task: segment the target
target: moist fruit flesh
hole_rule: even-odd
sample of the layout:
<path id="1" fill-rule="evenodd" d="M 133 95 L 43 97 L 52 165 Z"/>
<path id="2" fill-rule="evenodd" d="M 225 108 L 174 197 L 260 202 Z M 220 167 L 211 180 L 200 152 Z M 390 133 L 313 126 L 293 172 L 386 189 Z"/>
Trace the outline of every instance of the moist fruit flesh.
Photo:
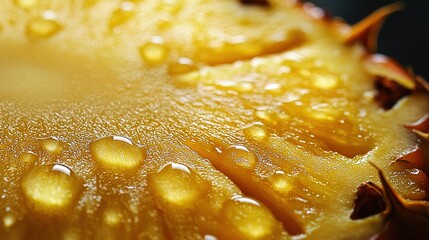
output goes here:
<path id="1" fill-rule="evenodd" d="M 0 3 L 0 160 L 2 164 L 0 171 L 0 239 L 205 239 L 367 239 L 383 230 L 384 216 L 379 214 L 356 220 L 351 219 L 357 189 L 361 183 L 371 181 L 381 186 L 377 171 L 368 161 L 379 167 L 402 197 L 412 200 L 427 200 L 429 188 L 424 168 L 406 164 L 392 164 L 396 160 L 415 151 L 422 144 L 418 137 L 403 125 L 416 121 L 429 112 L 429 96 L 417 92 L 403 98 L 388 110 L 383 110 L 374 99 L 376 77 L 365 66 L 366 49 L 357 43 L 345 44 L 331 22 L 323 17 L 319 9 L 313 8 L 310 13 L 293 1 L 272 1 L 270 5 L 244 5 L 238 1 L 225 0 L 159 1 L 107 1 L 85 0 L 63 1 L 11 0 Z"/>

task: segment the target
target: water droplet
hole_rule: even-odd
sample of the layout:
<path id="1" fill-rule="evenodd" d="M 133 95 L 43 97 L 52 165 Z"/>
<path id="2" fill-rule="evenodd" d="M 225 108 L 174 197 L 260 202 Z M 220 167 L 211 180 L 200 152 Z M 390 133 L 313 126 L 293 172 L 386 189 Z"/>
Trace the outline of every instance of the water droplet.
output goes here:
<path id="1" fill-rule="evenodd" d="M 251 151 L 246 148 L 246 147 L 239 145 L 234 145 L 229 147 L 222 152 L 222 158 L 226 161 L 234 164 L 235 165 L 245 169 L 252 170 L 254 169 L 258 160 L 257 156 Z"/>
<path id="2" fill-rule="evenodd" d="M 174 83 L 179 86 L 191 86 L 197 84 L 200 79 L 201 79 L 201 75 L 199 71 L 192 71 L 192 72 L 181 74 L 174 77 Z"/>
<path id="3" fill-rule="evenodd" d="M 122 222 L 124 218 L 124 216 L 121 210 L 116 207 L 107 207 L 103 212 L 103 220 L 105 224 L 112 227 L 119 226 Z"/>
<path id="4" fill-rule="evenodd" d="M 140 46 L 139 52 L 140 50 L 140 55 L 144 62 L 150 65 L 158 65 L 164 63 L 168 56 L 168 50 L 166 46 L 162 37 L 157 36 L 150 39 L 152 40 L 141 47 Z"/>
<path id="5" fill-rule="evenodd" d="M 252 140 L 261 141 L 265 140 L 268 136 L 268 132 L 264 124 L 260 122 L 256 122 L 252 124 L 244 129 L 244 133 L 246 137 L 247 138 Z"/>
<path id="6" fill-rule="evenodd" d="M 282 171 L 277 171 L 272 175 L 267 178 L 267 179 L 270 183 L 273 189 L 280 192 L 285 193 L 286 193 L 292 190 L 293 186 L 293 184 L 291 184 L 291 181 L 286 174 Z"/>
<path id="7" fill-rule="evenodd" d="M 255 89 L 255 87 L 253 83 L 251 82 L 239 82 L 235 88 L 235 90 L 236 90 L 241 93 L 250 93 L 254 91 Z"/>
<path id="8" fill-rule="evenodd" d="M 277 83 L 270 83 L 268 84 L 264 87 L 264 89 L 265 91 L 270 94 L 275 95 L 279 95 L 283 93 L 283 86 L 281 84 Z"/>
<path id="9" fill-rule="evenodd" d="M 162 168 L 161 170 L 156 173 L 149 175 L 148 180 L 149 185 L 154 192 L 157 198 L 158 198 L 166 205 L 170 205 L 184 207 L 193 207 L 193 204 L 206 194 L 209 188 L 209 184 L 191 169 L 181 164 L 175 163 L 171 163 Z"/>
<path id="10" fill-rule="evenodd" d="M 63 150 L 65 146 L 65 143 L 62 142 L 55 137 L 50 137 L 52 138 L 43 139 L 41 142 L 41 146 L 43 150 L 48 152 L 54 155 L 60 155 Z"/>
<path id="11" fill-rule="evenodd" d="M 245 239 L 261 239 L 269 236 L 273 236 L 278 228 L 279 224 L 268 209 L 255 200 L 250 198 L 240 196 L 236 196 L 225 202 L 222 209 L 222 216 L 224 219 L 226 226 L 231 227 L 237 231 Z"/>
<path id="12" fill-rule="evenodd" d="M 55 12 L 51 11 L 45 11 L 42 15 L 42 16 L 27 23 L 26 32 L 28 38 L 34 40 L 46 38 L 50 37 L 54 35 L 61 30 L 61 24 L 58 22 L 57 17 Z"/>
<path id="13" fill-rule="evenodd" d="M 120 4 L 119 8 L 112 13 L 109 23 L 109 27 L 112 29 L 118 26 L 123 24 L 132 18 L 135 14 L 136 9 L 135 8 L 135 4 L 129 1 L 125 1 Z"/>
<path id="14" fill-rule="evenodd" d="M 178 63 L 174 63 L 169 66 L 169 72 L 172 74 L 182 74 L 197 70 L 197 68 L 192 60 L 188 58 L 179 58 L 177 62 Z"/>
<path id="15" fill-rule="evenodd" d="M 208 234 L 204 236 L 204 240 L 216 240 L 219 238 L 215 237 L 217 236 L 209 235 Z"/>
<path id="16" fill-rule="evenodd" d="M 15 224 L 17 219 L 16 218 L 12 213 L 6 213 L 3 217 L 3 225 L 5 229 L 7 229 L 11 227 Z"/>
<path id="17" fill-rule="evenodd" d="M 337 78 L 334 76 L 328 75 L 324 75 L 316 74 L 312 76 L 313 85 L 318 88 L 323 89 L 331 89 L 337 86 L 338 82 Z"/>
<path id="18" fill-rule="evenodd" d="M 100 166 L 103 169 L 114 172 L 120 172 L 138 169 L 143 163 L 146 158 L 146 153 L 144 149 L 139 147 L 135 145 L 128 139 L 123 137 L 117 136 L 108 136 L 110 137 L 105 137 L 90 143 L 90 153 L 94 162 Z"/>
<path id="19" fill-rule="evenodd" d="M 50 164 L 39 166 L 33 169 L 24 176 L 21 181 L 21 187 L 29 207 L 35 211 L 40 213 L 54 215 L 61 214 L 76 202 L 82 189 L 82 183 L 75 173 L 68 167 L 62 164 Z"/>
<path id="20" fill-rule="evenodd" d="M 33 164 L 38 160 L 38 156 L 34 153 L 30 151 L 29 151 L 25 153 L 24 153 L 19 156 L 18 160 L 27 164 Z"/>
<path id="21" fill-rule="evenodd" d="M 20 8 L 27 10 L 31 9 L 35 7 L 39 4 L 39 0 L 15 0 L 15 5 Z"/>
<path id="22" fill-rule="evenodd" d="M 265 123 L 273 125 L 276 125 L 278 122 L 279 120 L 276 111 L 274 111 L 270 109 L 259 109 L 255 111 L 255 117 L 261 120 Z"/>

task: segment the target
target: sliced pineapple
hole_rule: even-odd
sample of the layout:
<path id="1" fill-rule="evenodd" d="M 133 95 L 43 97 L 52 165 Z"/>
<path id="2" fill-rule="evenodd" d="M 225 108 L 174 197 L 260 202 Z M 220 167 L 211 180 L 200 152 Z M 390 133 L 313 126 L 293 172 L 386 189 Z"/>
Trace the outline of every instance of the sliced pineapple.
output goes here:
<path id="1" fill-rule="evenodd" d="M 390 110 L 383 110 L 373 98 L 378 93 L 374 86 L 376 74 L 391 76 L 383 64 L 373 65 L 365 48 L 356 43 L 345 43 L 334 22 L 325 18 L 321 9 L 288 1 L 176 0 L 116 1 L 78 0 L 63 1 L 10 0 L 0 3 L 0 136 L 1 181 L 0 216 L 0 239 L 365 239 L 376 235 L 384 229 L 385 215 L 377 214 L 358 220 L 349 218 L 355 206 L 356 192 L 361 183 L 371 181 L 381 186 L 377 170 L 368 161 L 379 167 L 402 197 L 419 201 L 428 199 L 428 181 L 424 171 L 424 147 L 416 135 L 403 126 L 421 119 L 429 110 L 429 96 L 416 91 L 402 99 Z M 420 163 L 413 162 L 411 154 L 420 150 Z M 413 88 L 408 79 L 396 74 L 406 86 Z"/>

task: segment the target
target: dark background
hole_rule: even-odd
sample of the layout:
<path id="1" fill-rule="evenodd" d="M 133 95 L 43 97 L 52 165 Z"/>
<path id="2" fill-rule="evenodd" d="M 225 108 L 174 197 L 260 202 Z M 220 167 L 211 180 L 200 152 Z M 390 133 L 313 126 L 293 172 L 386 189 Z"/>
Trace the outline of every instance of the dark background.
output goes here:
<path id="1" fill-rule="evenodd" d="M 412 66 L 416 73 L 424 77 L 429 81 L 429 0 L 404 0 L 405 6 L 404 10 L 394 13 L 388 17 L 380 33 L 378 41 L 378 51 L 395 59 L 406 66 Z M 375 10 L 381 7 L 399 1 L 397 0 L 310 0 L 318 6 L 327 9 L 332 15 L 341 17 L 347 22 L 351 24 L 355 23 L 367 16 Z"/>

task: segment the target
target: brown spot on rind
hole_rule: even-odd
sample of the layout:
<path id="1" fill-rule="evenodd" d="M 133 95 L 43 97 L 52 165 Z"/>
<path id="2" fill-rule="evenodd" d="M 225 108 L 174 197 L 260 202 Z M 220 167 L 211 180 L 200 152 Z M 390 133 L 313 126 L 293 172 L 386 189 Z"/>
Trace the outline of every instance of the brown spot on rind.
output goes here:
<path id="1" fill-rule="evenodd" d="M 385 78 L 378 77 L 375 82 L 375 87 L 377 91 L 375 98 L 376 102 L 378 102 L 381 106 L 382 107 L 387 110 L 393 107 L 401 98 L 410 94 L 411 92 L 412 91 L 402 86 L 396 82 L 392 80 Z"/>
<path id="2" fill-rule="evenodd" d="M 358 188 L 356 193 L 356 197 L 354 201 L 355 206 L 351 215 L 350 214 L 350 218 L 354 220 L 361 219 L 380 213 L 386 210 L 386 204 L 383 198 L 383 190 L 371 182 L 367 182 L 361 184 Z"/>

